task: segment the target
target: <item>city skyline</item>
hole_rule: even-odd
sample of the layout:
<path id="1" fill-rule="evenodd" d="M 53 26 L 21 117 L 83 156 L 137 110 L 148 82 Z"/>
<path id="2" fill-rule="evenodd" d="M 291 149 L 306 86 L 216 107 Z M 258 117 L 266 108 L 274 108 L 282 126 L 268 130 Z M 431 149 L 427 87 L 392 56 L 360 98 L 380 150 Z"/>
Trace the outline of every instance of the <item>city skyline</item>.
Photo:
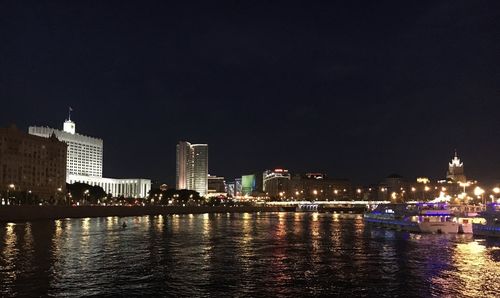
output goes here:
<path id="1" fill-rule="evenodd" d="M 500 180 L 500 143 L 496 129 L 500 124 L 497 112 L 500 108 L 498 88 L 499 42 L 496 36 L 500 28 L 497 13 L 500 3 L 461 1 L 451 4 L 440 1 L 371 4 L 363 10 L 352 4 L 321 3 L 309 8 L 290 1 L 285 3 L 259 4 L 240 3 L 207 11 L 206 2 L 198 5 L 158 3 L 147 7 L 129 1 L 119 8 L 119 17 L 108 17 L 118 9 L 112 4 L 61 4 L 54 10 L 42 4 L 27 6 L 20 3 L 1 4 L 0 16 L 4 21 L 0 34 L 4 39 L 0 52 L 0 97 L 6 104 L 0 111 L 0 127 L 7 127 L 14 122 L 24 131 L 29 125 L 58 126 L 69 105 L 74 108 L 73 118 L 78 122 L 79 130 L 106 140 L 106 168 L 103 176 L 141 176 L 175 185 L 175 144 L 181 139 L 210 144 L 211 174 L 229 177 L 236 177 L 270 168 L 284 167 L 294 172 L 323 172 L 335 177 L 346 177 L 359 184 L 376 183 L 394 171 L 405 177 L 429 176 L 434 179 L 441 179 L 455 147 L 466 162 L 468 176 L 490 183 Z"/>
<path id="2" fill-rule="evenodd" d="M 110 297 L 496 297 L 500 291 L 500 42 L 500 0 L 342 1 L 233 1 L 158 1 L 0 1 L 0 269 L 0 297 L 91 296 Z"/>
<path id="3" fill-rule="evenodd" d="M 400 174 L 410 182 L 413 178 L 423 177 L 422 176 L 431 178 L 431 180 L 440 180 L 448 178 L 448 170 L 441 165 L 440 170 L 441 173 L 434 176 L 424 173 L 413 175 L 403 175 L 404 171 L 396 171 L 388 172 L 379 176 L 373 181 L 360 181 L 359 177 L 355 176 L 353 177 L 338 175 L 333 175 L 326 170 L 324 171 L 320 171 L 316 169 L 306 168 L 303 170 L 296 170 L 292 168 L 290 170 L 291 173 L 302 174 L 310 172 L 320 172 L 336 178 L 349 179 L 356 185 L 371 185 L 380 183 L 384 178 L 395 173 Z M 34 126 L 30 125 L 27 130 L 31 133 L 48 137 L 54 129 L 47 126 Z M 75 123 L 71 120 L 66 119 L 63 126 L 63 131 L 58 131 L 59 133 L 65 133 L 68 135 L 75 134 Z M 77 134 L 82 137 L 101 142 L 101 157 L 98 157 L 101 161 L 98 169 L 99 173 L 96 177 L 102 177 L 102 137 L 87 137 L 85 132 L 83 135 Z M 223 174 L 225 173 L 216 173 L 208 168 L 208 173 L 221 175 L 230 179 L 241 177 L 245 171 L 237 169 L 232 169 L 232 171 L 237 173 L 235 177 Z M 174 173 L 173 181 L 162 180 L 161 178 L 152 177 L 152 180 L 163 183 L 166 182 L 173 187 L 179 189 L 176 175 Z M 450 167 L 456 162 L 459 162 L 457 148 L 452 151 L 454 155 L 448 154 L 448 163 Z M 500 178 L 491 177 L 483 180 L 486 184 L 492 184 L 500 182 Z M 269 167 L 265 167 L 261 169 L 251 169 L 255 172 L 262 172 L 270 168 L 278 168 L 282 167 L 280 164 L 279 166 Z M 476 180 L 481 180 L 477 178 L 478 175 L 470 175 Z M 192 144 L 195 145 L 208 145 L 206 144 Z M 71 128 L 68 126 L 72 124 Z M 36 133 L 35 130 L 39 130 Z M 179 141 L 177 143 L 178 146 Z"/>

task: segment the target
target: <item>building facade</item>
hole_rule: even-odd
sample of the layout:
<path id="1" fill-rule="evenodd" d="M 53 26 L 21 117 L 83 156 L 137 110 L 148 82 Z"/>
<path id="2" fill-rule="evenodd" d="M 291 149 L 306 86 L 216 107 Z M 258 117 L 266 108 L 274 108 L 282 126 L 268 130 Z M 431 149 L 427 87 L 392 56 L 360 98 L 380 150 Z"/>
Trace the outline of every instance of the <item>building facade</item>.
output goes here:
<path id="1" fill-rule="evenodd" d="M 272 170 L 268 170 L 264 171 L 263 176 L 263 190 L 265 194 L 271 198 L 277 198 L 284 197 L 288 194 L 286 192 L 289 190 L 290 174 L 287 169 L 276 169 Z"/>
<path id="2" fill-rule="evenodd" d="M 208 192 L 208 144 L 192 144 L 193 152 L 193 161 L 192 165 L 193 169 L 191 179 L 192 183 L 192 190 L 197 191 L 201 196 L 205 196 Z"/>
<path id="3" fill-rule="evenodd" d="M 209 175 L 208 178 L 208 193 L 218 193 L 218 194 L 222 193 L 226 193 L 226 185 L 224 177 L 215 176 Z"/>
<path id="4" fill-rule="evenodd" d="M 229 197 L 234 197 L 236 196 L 235 189 L 235 182 L 233 181 L 231 182 L 227 182 L 226 185 L 226 192 Z"/>
<path id="5" fill-rule="evenodd" d="M 95 177 L 102 177 L 103 167 L 103 140 L 79 134 L 76 133 L 76 126 L 74 122 L 70 120 L 66 120 L 63 125 L 64 129 L 63 131 L 47 127 L 35 126 L 29 127 L 29 134 L 47 138 L 54 134 L 60 140 L 66 143 L 68 147 L 67 152 L 67 175 L 77 175 Z"/>
<path id="6" fill-rule="evenodd" d="M 242 179 L 242 196 L 251 196 L 252 194 L 256 189 L 256 184 L 257 186 L 256 179 L 256 175 L 250 174 L 252 175 L 243 175 L 241 179 Z"/>
<path id="7" fill-rule="evenodd" d="M 242 179 L 240 178 L 235 178 L 234 185 L 234 196 L 236 196 L 237 197 L 242 195 Z"/>
<path id="8" fill-rule="evenodd" d="M 208 192 L 208 144 L 192 144 L 186 141 L 182 141 L 177 144 L 176 151 L 176 189 L 185 189 L 197 191 L 201 196 L 205 196 Z"/>
<path id="9" fill-rule="evenodd" d="M 65 176 L 66 182 L 71 184 L 75 182 L 79 182 L 102 187 L 106 193 L 110 194 L 114 197 L 146 197 L 151 189 L 151 180 L 138 178 L 128 178 L 124 179 L 106 178 L 103 177 L 103 140 L 101 139 L 87 136 L 76 133 L 76 124 L 69 118 L 63 123 L 63 131 L 47 127 L 37 126 L 30 126 L 28 130 L 30 135 L 48 138 L 53 135 L 63 142 L 67 144 L 67 158 Z"/>
<path id="10" fill-rule="evenodd" d="M 188 183 L 190 178 L 190 172 L 191 168 L 190 164 L 191 154 L 191 143 L 182 141 L 177 144 L 176 149 L 176 189 L 180 190 L 181 189 L 189 189 Z"/>
<path id="11" fill-rule="evenodd" d="M 20 131 L 14 127 L 8 128 L 0 128 L 0 188 L 2 192 L 2 197 L 8 198 L 12 192 L 21 193 L 37 198 L 54 202 L 64 199 L 66 184 L 66 169 L 67 147 L 65 143 L 58 140 L 55 135 L 45 138 L 27 134 Z"/>
<path id="12" fill-rule="evenodd" d="M 106 193 L 111 193 L 114 197 L 137 198 L 143 198 L 147 197 L 151 188 L 151 180 L 147 179 L 135 178 L 124 179 L 104 178 L 76 175 L 69 175 L 68 179 L 69 179 L 68 183 L 72 184 L 76 182 L 89 184 L 89 185 L 102 187 Z"/>
<path id="13" fill-rule="evenodd" d="M 292 177 L 289 183 L 289 190 L 287 196 L 288 198 L 292 197 L 298 200 L 318 200 L 322 201 L 335 200 L 347 200 L 352 198 L 352 187 L 350 181 L 347 179 L 342 179 L 330 178 L 326 175 L 322 173 L 307 173 L 303 175 L 298 174 Z"/>

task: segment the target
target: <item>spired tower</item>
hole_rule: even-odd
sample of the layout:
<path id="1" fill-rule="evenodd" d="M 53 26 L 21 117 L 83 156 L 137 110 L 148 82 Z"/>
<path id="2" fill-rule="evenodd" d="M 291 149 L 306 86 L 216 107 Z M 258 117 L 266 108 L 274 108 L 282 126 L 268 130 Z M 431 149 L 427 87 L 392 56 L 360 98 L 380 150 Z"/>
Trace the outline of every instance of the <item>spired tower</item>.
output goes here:
<path id="1" fill-rule="evenodd" d="M 71 119 L 71 112 L 73 111 L 71 107 L 70 106 L 68 113 L 68 119 L 64 122 L 63 127 L 63 131 L 74 135 L 76 133 L 76 129 L 75 124 Z"/>
<path id="2" fill-rule="evenodd" d="M 458 183 L 460 182 L 465 183 L 466 181 L 466 177 L 464 173 L 464 168 L 463 164 L 458 157 L 456 150 L 455 151 L 455 155 L 454 157 L 449 164 L 449 165 L 447 173 L 446 178 L 454 182 Z"/>

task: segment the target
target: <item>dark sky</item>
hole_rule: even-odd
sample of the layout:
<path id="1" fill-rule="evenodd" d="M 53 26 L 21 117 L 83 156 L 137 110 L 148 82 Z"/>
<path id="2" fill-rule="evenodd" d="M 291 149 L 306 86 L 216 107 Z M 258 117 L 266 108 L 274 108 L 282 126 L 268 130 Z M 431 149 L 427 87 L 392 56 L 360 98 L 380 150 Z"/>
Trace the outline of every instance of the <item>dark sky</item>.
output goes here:
<path id="1" fill-rule="evenodd" d="M 73 118 L 80 133 L 104 139 L 104 175 L 110 177 L 145 177 L 173 183 L 175 174 L 175 145 L 180 139 L 209 144 L 209 172 L 229 178 L 278 166 L 297 172 L 322 171 L 336 177 L 347 177 L 359 183 L 374 183 L 394 172 L 409 177 L 423 175 L 441 179 L 456 147 L 465 163 L 466 174 L 477 179 L 492 180 L 500 177 L 500 1 L 306 1 L 302 2 L 284 1 L 8 1 L 0 0 L 0 126 L 16 123 L 22 130 L 31 125 L 45 125 L 60 128 L 70 106 L 74 108 Z"/>

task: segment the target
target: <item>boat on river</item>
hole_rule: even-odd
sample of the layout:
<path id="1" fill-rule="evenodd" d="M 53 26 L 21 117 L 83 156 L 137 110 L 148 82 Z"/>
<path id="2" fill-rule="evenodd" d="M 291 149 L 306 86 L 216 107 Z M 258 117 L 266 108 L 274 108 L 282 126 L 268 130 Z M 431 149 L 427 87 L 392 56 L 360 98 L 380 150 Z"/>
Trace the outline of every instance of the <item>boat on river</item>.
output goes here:
<path id="1" fill-rule="evenodd" d="M 481 212 L 481 217 L 485 218 L 485 222 L 481 223 L 473 223 L 473 232 L 474 236 L 500 237 L 500 203 L 491 203 L 487 205 L 487 206 L 485 211 Z"/>
<path id="2" fill-rule="evenodd" d="M 454 215 L 454 219 L 453 220 L 459 223 L 459 233 L 468 234 L 473 234 L 473 224 L 483 224 L 486 222 L 485 219 L 480 216 L 481 212 L 484 210 L 484 206 L 472 205 L 451 205 L 449 207 L 452 211 Z"/>
<path id="3" fill-rule="evenodd" d="M 440 203 L 417 203 L 415 204 L 382 204 L 370 212 L 365 214 L 364 218 L 365 222 L 383 227 L 390 228 L 412 232 L 431 233 L 458 233 L 459 229 L 459 223 L 453 220 L 453 214 L 446 204 Z"/>

